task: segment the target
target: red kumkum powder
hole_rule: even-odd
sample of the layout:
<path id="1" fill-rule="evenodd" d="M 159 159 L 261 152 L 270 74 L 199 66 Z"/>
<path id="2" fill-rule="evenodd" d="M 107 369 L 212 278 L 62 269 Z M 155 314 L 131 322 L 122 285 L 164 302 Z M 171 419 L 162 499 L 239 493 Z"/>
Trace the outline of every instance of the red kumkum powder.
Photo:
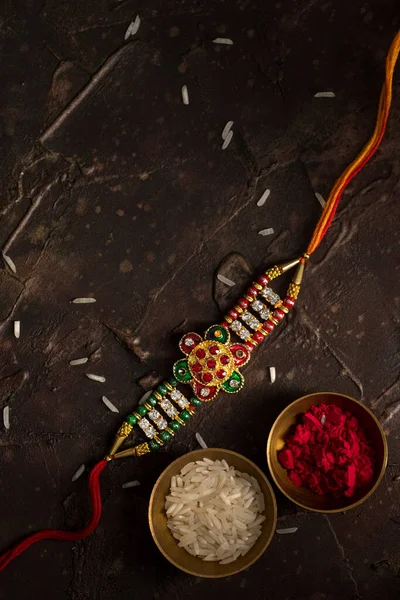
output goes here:
<path id="1" fill-rule="evenodd" d="M 286 438 L 284 447 L 279 453 L 278 457 L 281 464 L 288 472 L 289 479 L 298 487 L 303 486 L 320 495 L 330 495 L 336 498 L 353 496 L 356 489 L 369 483 L 373 476 L 375 465 L 375 452 L 363 429 L 360 427 L 358 419 L 350 413 L 333 404 L 319 404 L 312 407 L 302 415 L 302 423 L 296 426 L 294 433 Z"/>

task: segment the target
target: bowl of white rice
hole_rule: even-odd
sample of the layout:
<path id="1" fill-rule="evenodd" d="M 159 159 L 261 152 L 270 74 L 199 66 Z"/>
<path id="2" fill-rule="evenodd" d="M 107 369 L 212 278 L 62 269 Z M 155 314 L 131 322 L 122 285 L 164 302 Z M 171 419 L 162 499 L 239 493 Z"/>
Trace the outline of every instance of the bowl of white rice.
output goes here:
<path id="1" fill-rule="evenodd" d="M 154 485 L 149 504 L 149 523 L 153 538 L 160 551 L 174 566 L 194 576 L 210 578 L 226 577 L 246 569 L 260 557 L 269 545 L 276 527 L 277 509 L 274 493 L 265 475 L 252 461 L 237 453 L 224 449 L 208 448 L 191 452 L 177 459 L 165 469 Z"/>

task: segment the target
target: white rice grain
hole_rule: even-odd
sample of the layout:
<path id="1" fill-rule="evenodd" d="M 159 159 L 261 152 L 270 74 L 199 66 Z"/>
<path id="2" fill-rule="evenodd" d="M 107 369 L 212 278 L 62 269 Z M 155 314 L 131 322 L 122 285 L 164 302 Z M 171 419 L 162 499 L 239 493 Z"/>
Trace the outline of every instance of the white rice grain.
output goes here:
<path id="1" fill-rule="evenodd" d="M 326 421 L 326 416 L 324 413 L 321 418 L 321 424 L 323 427 Z"/>
<path id="2" fill-rule="evenodd" d="M 145 403 L 152 393 L 152 390 L 148 391 L 140 398 L 140 399 L 138 404 L 141 405 Z"/>
<path id="3" fill-rule="evenodd" d="M 172 477 L 170 491 L 165 500 L 165 509 L 167 516 L 167 525 L 180 546 L 190 554 L 206 561 L 217 561 L 221 564 L 228 564 L 235 561 L 241 555 L 245 555 L 261 534 L 264 517 L 264 499 L 257 481 L 252 477 L 237 471 L 225 461 L 205 459 L 190 463 L 184 467 L 179 475 Z M 198 441 L 202 437 L 196 434 Z"/>
<path id="4" fill-rule="evenodd" d="M 5 262 L 13 273 L 16 273 L 17 271 L 16 266 L 14 262 L 8 255 L 4 254 L 3 253 L 3 258 Z"/>
<path id="5" fill-rule="evenodd" d="M 17 321 L 14 321 L 14 334 L 15 338 L 19 339 L 20 337 L 21 327 L 21 323 L 19 320 L 15 320 Z"/>
<path id="6" fill-rule="evenodd" d="M 96 299 L 89 297 L 81 297 L 79 298 L 74 298 L 76 299 L 72 300 L 72 303 L 77 304 L 86 304 L 95 303 L 96 301 Z"/>
<path id="7" fill-rule="evenodd" d="M 277 528 L 276 533 L 281 534 L 290 534 L 295 533 L 298 529 L 298 527 L 292 527 L 290 528 L 278 529 Z"/>
<path id="8" fill-rule="evenodd" d="M 141 22 L 141 18 L 137 15 L 134 21 L 131 22 L 126 31 L 124 37 L 125 42 L 129 37 L 133 36 L 138 32 Z"/>
<path id="9" fill-rule="evenodd" d="M 117 407 L 105 396 L 103 394 L 102 399 L 102 400 L 105 405 L 110 411 L 115 413 L 119 413 L 119 411 Z"/>
<path id="10" fill-rule="evenodd" d="M 69 365 L 74 366 L 75 366 L 87 363 L 89 359 L 87 358 L 89 357 L 81 357 L 83 358 L 74 359 L 70 361 L 69 360 Z"/>
<path id="11" fill-rule="evenodd" d="M 320 204 L 321 204 L 322 208 L 324 208 L 326 204 L 326 202 L 322 195 L 320 193 L 316 192 L 315 191 L 315 195 Z"/>
<path id="12" fill-rule="evenodd" d="M 183 85 L 181 90 L 182 96 L 182 100 L 184 105 L 189 105 L 189 100 L 188 89 L 186 85 Z"/>
<path id="13" fill-rule="evenodd" d="M 140 486 L 140 482 L 137 480 L 132 480 L 134 481 L 129 481 L 121 485 L 123 486 L 120 486 L 124 489 L 127 489 Z"/>
<path id="14" fill-rule="evenodd" d="M 269 196 L 271 192 L 270 189 L 266 189 L 258 201 L 257 204 L 258 207 L 262 207 L 265 203 Z"/>
<path id="15" fill-rule="evenodd" d="M 204 449 L 208 448 L 208 447 L 203 438 L 199 433 L 196 433 L 195 436 L 200 446 Z"/>
<path id="16" fill-rule="evenodd" d="M 234 43 L 232 39 L 228 38 L 216 37 L 213 41 L 214 44 L 218 44 L 233 45 L 233 43 Z"/>
<path id="17" fill-rule="evenodd" d="M 260 235 L 264 236 L 268 236 L 274 234 L 274 229 L 272 228 L 267 228 L 262 230 L 261 230 L 257 233 Z"/>
<path id="18" fill-rule="evenodd" d="M 84 472 L 86 467 L 85 466 L 83 463 L 77 470 L 74 474 L 71 479 L 72 482 L 76 481 Z"/>
<path id="19" fill-rule="evenodd" d="M 228 121 L 225 126 L 222 132 L 221 136 L 223 140 L 226 140 L 226 138 L 230 131 L 232 127 L 234 122 L 232 121 Z"/>
<path id="20" fill-rule="evenodd" d="M 104 383 L 106 381 L 106 377 L 88 373 L 87 372 L 86 377 L 89 379 L 98 382 Z"/>
<path id="21" fill-rule="evenodd" d="M 276 379 L 276 368 L 274 367 L 270 367 L 269 370 L 270 375 L 270 379 L 271 383 L 274 383 Z"/>
<path id="22" fill-rule="evenodd" d="M 232 139 L 233 135 L 233 130 L 229 131 L 224 141 L 222 146 L 222 150 L 225 150 L 229 145 Z"/>
<path id="23" fill-rule="evenodd" d="M 7 431 L 10 427 L 10 408 L 9 406 L 5 406 L 3 410 L 3 424 L 6 430 L 7 428 Z"/>
<path id="24" fill-rule="evenodd" d="M 324 92 L 319 92 L 314 95 L 315 98 L 331 98 L 335 97 L 335 93 L 333 92 L 328 91 Z"/>
<path id="25" fill-rule="evenodd" d="M 233 281 L 221 274 L 217 274 L 217 279 L 226 285 L 231 287 L 237 284 Z"/>

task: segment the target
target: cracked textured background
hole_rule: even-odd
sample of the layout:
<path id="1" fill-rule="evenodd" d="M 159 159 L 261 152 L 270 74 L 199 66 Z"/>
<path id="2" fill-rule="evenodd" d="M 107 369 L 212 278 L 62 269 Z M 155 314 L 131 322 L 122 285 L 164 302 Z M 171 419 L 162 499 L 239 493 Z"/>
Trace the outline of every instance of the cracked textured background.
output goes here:
<path id="1" fill-rule="evenodd" d="M 357 2 L 301 0 L 260 1 L 140 0 L 3 1 L 0 11 L 1 247 L 17 264 L 17 275 L 4 268 L 0 272 L 0 408 L 11 406 L 11 429 L 0 431 L 0 525 L 2 550 L 26 533 L 45 527 L 78 527 L 87 518 L 87 473 L 73 484 L 70 479 L 80 464 L 92 465 L 104 452 L 122 417 L 109 412 L 100 401 L 104 393 L 126 414 L 149 385 L 169 369 L 178 355 L 176 342 L 182 331 L 202 328 L 220 318 L 219 310 L 255 270 L 292 258 L 304 249 L 321 210 L 314 191 L 327 196 L 334 181 L 372 132 L 383 73 L 385 54 L 400 21 L 396 0 Z M 302 293 L 293 315 L 264 345 L 246 371 L 247 387 L 236 397 L 221 396 L 202 411 L 165 451 L 137 462 L 131 459 L 106 469 L 103 479 L 104 515 L 96 534 L 82 543 L 44 543 L 29 550 L 1 575 L 0 599 L 61 598 L 72 600 L 221 597 L 302 600 L 399 598 L 400 581 L 400 457 L 399 302 L 400 76 L 397 68 L 394 85 L 394 103 L 385 141 L 370 166 L 349 186 L 330 232 L 308 267 Z M 280 526 L 298 526 L 297 534 L 275 537 L 266 554 L 248 571 L 222 581 L 199 580 L 178 572 L 161 557 L 148 532 L 146 509 L 151 488 L 159 473 L 174 457 L 196 447 L 194 433 L 199 430 L 208 443 L 241 451 L 267 470 L 264 451 L 269 428 L 281 409 L 301 394 L 328 389 L 353 395 L 372 408 L 385 426 L 391 450 L 385 480 L 372 498 L 353 512 L 329 517 L 300 511 L 278 494 Z M 234 140 L 222 153 L 220 134 L 227 120 L 234 120 Z M 214 282 L 216 270 L 222 260 L 221 270 L 238 283 L 234 291 Z M 143 21 L 138 34 L 124 43 L 125 30 L 138 13 Z M 92 294 L 98 303 L 80 307 L 69 303 L 72 298 Z M 233 38 L 234 46 L 216 46 L 210 41 L 219 35 Z M 104 386 L 84 378 L 87 371 L 107 376 Z M 71 368 L 68 360 L 89 355 L 89 364 Z M 13 339 L 12 320 L 21 319 L 21 340 Z M 189 86 L 190 106 L 181 104 L 181 85 Z M 122 491 L 122 482 L 138 478 L 141 487 Z M 272 193 L 261 209 L 255 204 L 266 187 Z M 334 90 L 335 99 L 315 99 L 315 92 Z M 268 366 L 277 367 L 277 383 L 269 384 Z M 259 229 L 274 227 L 274 236 L 261 237 Z"/>

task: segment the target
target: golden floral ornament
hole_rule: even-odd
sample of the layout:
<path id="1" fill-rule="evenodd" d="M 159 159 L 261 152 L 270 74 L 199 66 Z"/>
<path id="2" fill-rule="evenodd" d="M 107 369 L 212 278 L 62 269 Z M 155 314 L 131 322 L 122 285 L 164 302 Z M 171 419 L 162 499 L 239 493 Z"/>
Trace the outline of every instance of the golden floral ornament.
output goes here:
<path id="1" fill-rule="evenodd" d="M 244 378 L 238 368 L 246 364 L 250 358 L 250 353 L 246 346 L 239 343 L 230 344 L 230 334 L 228 329 L 220 325 L 213 325 L 205 332 L 204 339 L 198 333 L 188 333 L 180 340 L 179 347 L 187 357 L 176 362 L 173 369 L 175 378 L 181 383 L 186 383 L 191 385 L 197 398 L 203 401 L 209 401 L 215 398 L 221 389 L 228 393 L 235 393 L 241 390 L 244 384 Z"/>

